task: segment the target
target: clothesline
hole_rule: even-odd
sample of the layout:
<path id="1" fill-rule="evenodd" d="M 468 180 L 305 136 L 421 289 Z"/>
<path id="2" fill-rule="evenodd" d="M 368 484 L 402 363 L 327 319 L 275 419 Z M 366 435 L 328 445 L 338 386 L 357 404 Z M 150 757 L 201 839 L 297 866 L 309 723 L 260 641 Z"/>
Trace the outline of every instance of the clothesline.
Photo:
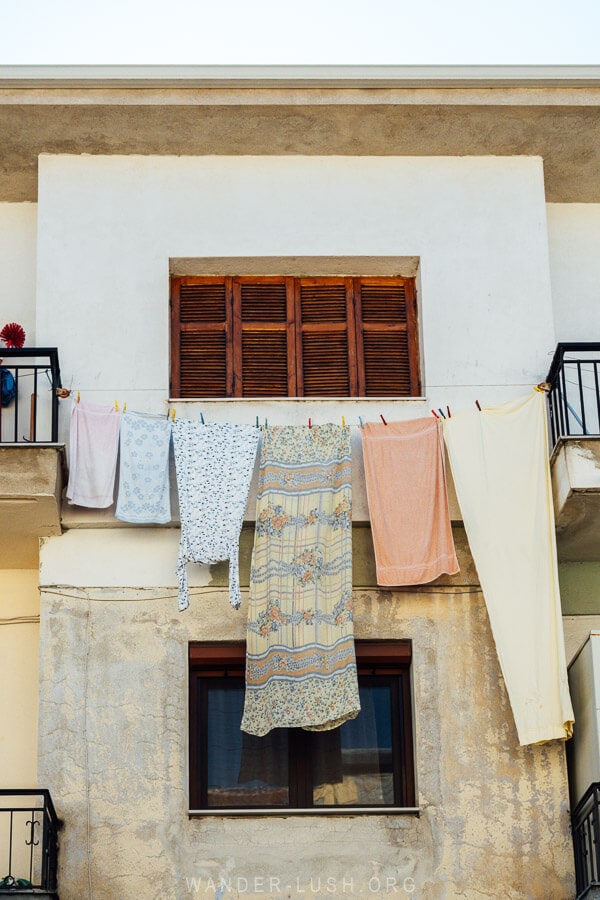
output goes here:
<path id="1" fill-rule="evenodd" d="M 206 421 L 121 411 L 114 407 L 75 402 L 72 409 L 68 498 L 75 504 L 104 507 L 112 505 L 119 447 L 121 467 L 116 517 L 132 523 L 170 522 L 169 452 L 173 440 L 182 529 L 178 566 L 180 610 L 189 604 L 185 568 L 187 561 L 208 564 L 229 559 L 230 599 L 234 608 L 240 606 L 239 539 L 261 430 L 262 443 L 255 539 L 251 571 L 248 637 L 251 698 L 242 728 L 258 735 L 288 722 L 271 717 L 271 708 L 291 709 L 289 724 L 326 729 L 357 712 L 352 640 L 351 529 L 351 455 L 348 428 L 333 424 L 271 427 Z M 535 394 L 493 408 L 445 415 L 393 422 L 361 423 L 367 495 L 380 586 L 426 585 L 443 573 L 458 572 L 447 507 L 442 433 L 448 450 L 463 519 L 483 592 L 521 745 L 571 735 L 572 715 L 567 686 L 547 450 L 547 421 L 542 385 Z M 320 653 L 330 654 L 336 677 L 327 689 L 314 667 Z M 297 679 L 298 690 L 287 697 L 287 679 Z M 280 683 L 280 658 L 288 661 Z"/>

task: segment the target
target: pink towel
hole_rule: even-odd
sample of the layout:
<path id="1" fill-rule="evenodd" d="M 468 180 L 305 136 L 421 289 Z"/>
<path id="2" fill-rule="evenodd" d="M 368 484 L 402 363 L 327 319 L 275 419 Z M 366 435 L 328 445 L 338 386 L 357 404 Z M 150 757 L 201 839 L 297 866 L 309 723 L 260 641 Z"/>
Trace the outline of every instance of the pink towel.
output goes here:
<path id="1" fill-rule="evenodd" d="M 69 478 L 66 495 L 71 504 L 94 508 L 104 508 L 112 506 L 116 471 L 121 415 L 111 407 L 81 402 L 73 404 L 70 429 Z"/>
<path id="2" fill-rule="evenodd" d="M 453 540 L 448 508 L 441 429 L 436 419 L 423 418 L 404 422 L 366 423 L 362 435 L 367 492 L 377 569 L 377 584 L 384 586 L 393 586 L 428 583 L 443 573 L 454 574 L 459 571 Z"/>

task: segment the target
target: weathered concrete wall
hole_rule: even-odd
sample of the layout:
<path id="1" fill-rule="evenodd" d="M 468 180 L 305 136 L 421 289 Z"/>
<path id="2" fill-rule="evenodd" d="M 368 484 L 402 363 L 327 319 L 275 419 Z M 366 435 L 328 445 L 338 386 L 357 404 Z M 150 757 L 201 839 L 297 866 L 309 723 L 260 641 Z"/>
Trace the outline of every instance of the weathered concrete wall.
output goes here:
<path id="1" fill-rule="evenodd" d="M 244 638 L 245 613 L 232 611 L 225 591 L 212 586 L 196 589 L 189 611 L 178 614 L 174 590 L 45 587 L 42 594 L 42 654 L 40 696 L 39 779 L 50 788 L 65 825 L 60 848 L 60 900 L 128 900 L 196 897 L 286 897 L 345 895 L 359 897 L 414 895 L 423 898 L 533 897 L 557 900 L 574 896 L 563 743 L 519 748 L 482 598 L 467 566 L 467 576 L 422 592 L 356 591 L 356 636 L 412 639 L 419 816 L 295 816 L 268 818 L 187 818 L 187 645 L 190 640 Z M 232 887 L 218 893 L 219 877 Z"/>

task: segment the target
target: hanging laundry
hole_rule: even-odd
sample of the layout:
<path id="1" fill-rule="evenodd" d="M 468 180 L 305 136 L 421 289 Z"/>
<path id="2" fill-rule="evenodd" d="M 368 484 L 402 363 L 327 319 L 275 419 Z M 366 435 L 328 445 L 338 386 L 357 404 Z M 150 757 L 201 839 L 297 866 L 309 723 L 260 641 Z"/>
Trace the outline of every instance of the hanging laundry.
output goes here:
<path id="1" fill-rule="evenodd" d="M 254 426 L 223 423 L 206 425 L 189 420 L 177 419 L 172 423 L 172 432 L 181 523 L 181 537 L 177 569 L 179 584 L 179 609 L 184 611 L 189 605 L 186 562 L 208 564 L 229 559 L 229 579 L 230 601 L 234 608 L 239 608 L 241 601 L 239 581 L 239 539 L 250 486 L 260 433 Z"/>
<path id="2" fill-rule="evenodd" d="M 436 418 L 423 418 L 404 422 L 368 423 L 361 430 L 368 502 L 376 561 L 377 583 L 383 586 L 413 585 L 430 582 L 443 573 L 454 574 L 459 571 L 453 540 L 448 508 L 441 423 Z"/>
<path id="3" fill-rule="evenodd" d="M 169 455 L 171 435 L 171 422 L 162 416 L 153 416 L 132 411 L 123 413 L 120 430 L 120 453 L 118 497 L 115 515 L 120 520 L 132 523 L 150 523 L 165 524 L 171 520 L 169 473 Z"/>
<path id="4" fill-rule="evenodd" d="M 73 403 L 70 425 L 69 456 L 69 476 L 66 494 L 70 504 L 93 508 L 106 508 L 112 505 L 114 497 L 114 489 L 117 461 L 121 415 L 112 407 L 82 402 Z"/>
<path id="5" fill-rule="evenodd" d="M 248 624 L 245 705 L 241 729 L 259 737 L 278 727 L 302 727 L 309 730 L 329 730 L 356 716 L 360 709 L 354 645 L 352 605 L 351 466 L 349 429 L 332 424 L 311 427 L 283 426 L 269 428 L 263 435 L 254 549 L 252 559 Z"/>
<path id="6" fill-rule="evenodd" d="M 573 715 L 568 686 L 557 565 L 554 518 L 548 455 L 545 395 L 536 392 L 494 408 L 456 413 L 444 423 L 444 433 L 463 520 L 483 592 L 500 663 L 521 746 L 571 736 Z"/>

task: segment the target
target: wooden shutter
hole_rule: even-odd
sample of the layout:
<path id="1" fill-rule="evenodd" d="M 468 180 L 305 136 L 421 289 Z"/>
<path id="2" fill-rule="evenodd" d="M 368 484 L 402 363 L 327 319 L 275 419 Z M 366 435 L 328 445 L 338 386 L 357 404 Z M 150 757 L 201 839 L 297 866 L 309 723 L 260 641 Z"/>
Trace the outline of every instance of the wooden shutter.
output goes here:
<path id="1" fill-rule="evenodd" d="M 352 284 L 352 279 L 334 278 L 296 279 L 296 344 L 298 396 L 356 396 L 358 386 L 356 368 L 356 338 Z"/>
<path id="2" fill-rule="evenodd" d="M 296 395 L 293 329 L 294 320 L 293 301 L 293 278 L 234 278 L 233 283 L 234 313 L 234 395 L 245 397 L 283 397 Z"/>
<path id="3" fill-rule="evenodd" d="M 373 279 L 355 279 L 355 300 L 358 341 L 359 395 L 368 397 L 383 396 L 417 396 L 420 391 L 418 365 L 418 345 L 417 341 L 414 284 L 414 279 L 391 278 Z"/>
<path id="4" fill-rule="evenodd" d="M 172 397 L 281 397 L 291 396 L 387 397 L 418 396 L 420 392 L 415 286 L 412 278 L 298 278 L 282 277 L 196 277 L 172 279 L 171 306 Z"/>
<path id="5" fill-rule="evenodd" d="M 231 396 L 233 384 L 232 379 L 233 368 L 232 337 L 231 279 L 219 278 L 173 278 L 172 282 L 171 299 L 171 366 L 172 372 L 171 395 L 182 398 Z"/>

